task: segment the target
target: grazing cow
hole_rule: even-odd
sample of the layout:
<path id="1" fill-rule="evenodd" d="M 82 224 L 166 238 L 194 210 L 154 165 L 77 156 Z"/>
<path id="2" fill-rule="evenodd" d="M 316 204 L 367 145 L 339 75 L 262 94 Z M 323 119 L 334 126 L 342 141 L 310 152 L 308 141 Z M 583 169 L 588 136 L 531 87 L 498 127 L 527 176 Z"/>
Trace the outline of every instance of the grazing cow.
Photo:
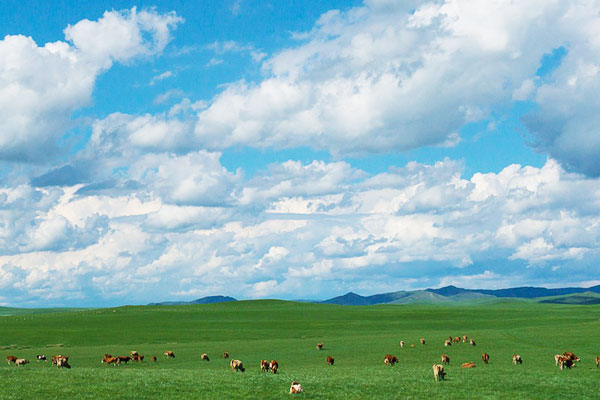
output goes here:
<path id="1" fill-rule="evenodd" d="M 109 355 L 108 357 L 105 356 L 102 361 L 102 363 L 117 365 L 118 359 L 117 357 L 113 357 Z"/>
<path id="2" fill-rule="evenodd" d="M 460 366 L 463 368 L 475 368 L 476 366 L 474 362 L 467 362 L 469 363 L 464 363 Z"/>
<path id="3" fill-rule="evenodd" d="M 205 353 L 204 352 L 201 356 L 201 360 L 210 361 L 208 355 Z"/>
<path id="4" fill-rule="evenodd" d="M 489 354 L 485 353 L 483 353 L 481 357 L 484 364 L 488 364 L 489 360 Z"/>
<path id="5" fill-rule="evenodd" d="M 139 355 L 137 351 L 130 351 L 130 356 L 133 360 L 134 357 Z"/>
<path id="6" fill-rule="evenodd" d="M 274 374 L 276 374 L 278 369 L 278 362 L 276 360 L 272 360 L 269 365 L 269 367 L 270 371 Z"/>
<path id="7" fill-rule="evenodd" d="M 520 355 L 514 354 L 512 360 L 514 361 L 512 361 L 515 366 L 518 362 L 518 364 L 522 364 L 522 359 Z"/>
<path id="8" fill-rule="evenodd" d="M 400 341 L 400 346 L 402 349 L 405 345 L 405 342 L 404 341 Z"/>
<path id="9" fill-rule="evenodd" d="M 243 368 L 243 363 L 239 360 L 233 359 L 232 361 L 231 359 L 230 365 L 233 371 L 237 372 L 238 371 L 244 372 L 245 370 L 244 366 Z"/>
<path id="10" fill-rule="evenodd" d="M 440 364 L 434 364 L 432 368 L 433 369 L 434 377 L 435 380 L 438 381 L 438 376 L 443 381 L 446 374 L 442 365 Z"/>
<path id="11" fill-rule="evenodd" d="M 302 387 L 298 382 L 294 381 L 293 381 L 290 388 L 290 394 L 295 394 L 304 392 Z"/>
<path id="12" fill-rule="evenodd" d="M 334 365 L 334 358 L 331 356 L 327 356 L 327 364 L 330 365 Z M 600 357 L 599 358 L 600 360 Z"/>
<path id="13" fill-rule="evenodd" d="M 268 372 L 269 368 L 269 362 L 266 360 L 261 360 L 260 363 L 261 372 Z"/>
<path id="14" fill-rule="evenodd" d="M 41 361 L 47 362 L 47 359 L 45 355 L 36 355 L 36 359 L 38 362 Z"/>
<path id="15" fill-rule="evenodd" d="M 10 355 L 6 357 L 6 360 L 8 364 L 13 363 L 15 363 L 17 359 L 17 357 L 16 356 L 12 356 Z"/>
<path id="16" fill-rule="evenodd" d="M 456 336 L 458 337 L 456 337 L 453 339 L 453 343 L 460 343 L 461 339 L 460 341 L 460 337 Z"/>
<path id="17" fill-rule="evenodd" d="M 463 343 L 467 343 L 468 339 L 467 335 L 463 335 L 462 340 Z"/>
<path id="18" fill-rule="evenodd" d="M 452 336 L 447 337 L 450 339 L 448 339 L 451 343 L 453 339 L 453 337 Z"/>
<path id="19" fill-rule="evenodd" d="M 230 356 L 228 352 L 224 352 L 222 357 L 225 359 L 229 358 L 229 356 Z"/>
<path id="20" fill-rule="evenodd" d="M 169 351 L 165 351 L 164 354 L 167 358 L 175 358 L 175 356 L 173 352 L 174 351 L 167 350 Z"/>
<path id="21" fill-rule="evenodd" d="M 600 356 L 597 356 L 596 358 L 596 362 L 597 368 L 600 368 Z"/>
<path id="22" fill-rule="evenodd" d="M 16 366 L 28 364 L 30 362 L 26 359 L 16 359 L 15 364 Z"/>
<path id="23" fill-rule="evenodd" d="M 155 362 L 157 361 L 157 357 L 156 356 L 152 356 L 152 361 Z"/>
<path id="24" fill-rule="evenodd" d="M 426 339 L 422 338 L 420 340 L 421 345 L 425 345 L 425 340 Z"/>
<path id="25" fill-rule="evenodd" d="M 58 355 L 54 355 L 52 358 L 52 365 L 57 365 L 59 359 L 64 358 L 68 361 L 69 356 Z"/>
<path id="26" fill-rule="evenodd" d="M 393 366 L 394 364 L 399 362 L 398 358 L 395 356 L 390 354 L 386 354 L 384 358 L 384 363 L 387 365 Z"/>
<path id="27" fill-rule="evenodd" d="M 132 361 L 137 362 L 143 362 L 144 358 L 144 356 L 142 355 L 137 354 L 137 355 L 132 356 L 131 359 Z"/>
<path id="28" fill-rule="evenodd" d="M 317 345 L 317 349 L 320 350 L 322 350 L 324 345 L 322 344 L 324 343 L 318 343 Z"/>
<path id="29" fill-rule="evenodd" d="M 448 355 L 447 354 L 443 354 L 441 357 L 442 364 L 448 364 L 450 363 L 450 359 Z"/>
<path id="30" fill-rule="evenodd" d="M 60 357 L 57 361 L 57 368 L 65 368 L 70 369 L 71 367 L 68 362 L 68 357 L 62 356 L 64 357 Z"/>
<path id="31" fill-rule="evenodd" d="M 474 340 L 472 339 L 471 338 L 469 344 L 473 346 L 476 346 L 476 344 Z"/>
<path id="32" fill-rule="evenodd" d="M 447 347 L 452 346 L 452 342 L 449 340 L 445 340 L 444 345 L 445 346 Z"/>
<path id="33" fill-rule="evenodd" d="M 131 359 L 131 357 L 127 356 L 117 356 L 117 364 L 125 363 L 126 365 Z"/>
<path id="34" fill-rule="evenodd" d="M 580 358 L 575 355 L 574 353 L 570 352 L 565 352 L 564 351 L 563 356 L 568 358 L 572 360 L 573 361 L 580 361 Z"/>

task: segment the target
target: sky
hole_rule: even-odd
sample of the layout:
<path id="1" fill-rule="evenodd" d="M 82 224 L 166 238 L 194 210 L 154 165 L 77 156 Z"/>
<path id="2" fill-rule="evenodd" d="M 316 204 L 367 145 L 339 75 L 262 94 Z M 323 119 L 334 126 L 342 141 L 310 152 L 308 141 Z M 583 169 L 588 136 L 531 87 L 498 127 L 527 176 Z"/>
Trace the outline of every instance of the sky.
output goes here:
<path id="1" fill-rule="evenodd" d="M 219 294 L 237 298 L 324 299 L 352 291 L 363 295 L 453 285 L 469 288 L 592 286 L 600 282 L 600 1 L 525 0 L 355 1 L 144 1 L 6 0 L 0 3 L 0 306 L 107 306 L 190 299 Z"/>

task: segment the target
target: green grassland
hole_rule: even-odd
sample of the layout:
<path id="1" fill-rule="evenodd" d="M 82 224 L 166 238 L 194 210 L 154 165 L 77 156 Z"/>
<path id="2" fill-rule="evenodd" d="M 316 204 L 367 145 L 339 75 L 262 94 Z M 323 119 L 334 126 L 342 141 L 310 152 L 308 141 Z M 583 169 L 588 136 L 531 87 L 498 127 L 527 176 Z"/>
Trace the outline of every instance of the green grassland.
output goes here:
<path id="1" fill-rule="evenodd" d="M 451 306 L 437 305 L 385 305 L 358 307 L 276 301 L 244 301 L 209 305 L 128 307 L 36 313 L 32 311 L 0 317 L 0 354 L 27 358 L 32 362 L 24 367 L 4 364 L 0 368 L 3 387 L 0 398 L 141 398 L 145 399 L 182 398 L 290 398 L 288 391 L 292 380 L 298 380 L 306 391 L 297 398 L 382 399 L 410 398 L 473 399 L 556 399 L 566 397 L 598 399 L 600 395 L 600 372 L 593 361 L 600 353 L 600 305 L 581 306 L 505 301 L 482 305 Z M 145 354 L 147 362 L 117 366 L 101 364 L 103 353 L 126 355 L 132 350 Z M 35 354 L 69 354 L 72 369 L 58 369 L 35 361 Z M 572 350 L 583 360 L 571 370 L 561 370 L 554 365 L 553 355 Z M 451 357 L 446 381 L 435 383 L 431 368 L 445 352 Z M 445 337 L 465 334 L 476 339 L 477 347 L 461 344 L 446 348 L 442 345 Z M 221 355 L 225 351 L 245 363 L 246 373 L 233 373 Z M 258 365 L 261 359 L 278 359 L 280 366 L 279 374 L 262 374 Z M 385 353 L 397 355 L 401 364 L 391 367 L 382 364 Z M 524 365 L 512 366 L 512 353 L 523 356 Z M 475 369 L 460 369 L 460 362 L 476 361 Z M 483 366 L 481 352 L 490 353 L 490 364 Z M 176 359 L 166 359 L 162 354 L 166 350 L 174 350 Z M 327 366 L 325 360 L 327 355 L 335 356 L 335 366 Z M 212 357 L 209 362 L 200 361 L 202 352 Z M 316 350 L 317 341 L 326 344 L 323 351 Z M 153 355 L 160 357 L 157 364 L 147 360 Z M 403 350 L 398 346 L 401 339 L 408 344 Z M 420 336 L 427 340 L 425 347 L 419 344 Z"/>

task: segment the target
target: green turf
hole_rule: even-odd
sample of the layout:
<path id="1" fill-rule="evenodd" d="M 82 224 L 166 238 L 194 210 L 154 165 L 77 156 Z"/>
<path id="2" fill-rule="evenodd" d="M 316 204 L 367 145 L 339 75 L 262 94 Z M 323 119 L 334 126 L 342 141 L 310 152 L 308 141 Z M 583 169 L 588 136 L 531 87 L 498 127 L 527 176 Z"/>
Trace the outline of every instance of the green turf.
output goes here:
<path id="1" fill-rule="evenodd" d="M 566 397 L 598 399 L 600 375 L 593 360 L 600 354 L 600 306 L 575 306 L 506 301 L 493 304 L 466 306 L 389 305 L 354 307 L 273 301 L 246 301 L 210 305 L 135 307 L 44 313 L 30 313 L 0 317 L 0 354 L 29 358 L 31 363 L 23 367 L 4 364 L 0 369 L 3 386 L 0 398 L 161 398 L 290 398 L 288 391 L 292 380 L 298 380 L 306 391 L 299 398 L 371 399 L 422 398 L 462 399 L 509 398 L 556 399 Z M 160 361 L 114 367 L 100 363 L 103 353 L 124 355 L 135 349 L 148 358 L 156 354 Z M 63 370 L 35 360 L 35 354 L 69 354 L 72 370 Z M 564 351 L 574 351 L 582 360 L 574 369 L 562 371 L 555 366 L 553 356 Z M 451 359 L 446 382 L 435 383 L 431 367 L 446 352 Z M 465 334 L 476 339 L 477 347 L 461 344 L 446 348 L 442 345 L 445 337 Z M 221 355 L 225 350 L 245 363 L 246 373 L 233 373 Z M 261 374 L 258 364 L 261 359 L 277 359 L 281 365 L 278 375 Z M 385 353 L 396 354 L 401 362 L 394 368 L 382 364 Z M 524 365 L 512 366 L 512 353 L 523 356 Z M 461 369 L 459 363 L 475 360 L 477 367 L 469 370 Z M 490 353 L 490 365 L 484 366 L 481 362 L 481 352 Z M 177 358 L 168 360 L 161 354 L 166 350 L 173 350 Z M 327 355 L 335 356 L 335 366 L 327 366 L 325 360 Z M 201 353 L 209 353 L 211 362 L 200 361 Z M 318 351 L 315 343 L 323 341 L 326 349 Z M 420 336 L 428 340 L 424 347 L 418 343 Z M 406 341 L 407 348 L 399 349 L 399 340 Z"/>

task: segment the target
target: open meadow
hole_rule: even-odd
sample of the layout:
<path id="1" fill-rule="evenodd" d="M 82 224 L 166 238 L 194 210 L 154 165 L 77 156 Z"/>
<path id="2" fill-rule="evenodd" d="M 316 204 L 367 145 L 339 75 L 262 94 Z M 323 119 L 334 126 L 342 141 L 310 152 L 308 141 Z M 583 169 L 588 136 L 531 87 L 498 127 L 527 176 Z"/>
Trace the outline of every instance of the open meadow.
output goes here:
<path id="1" fill-rule="evenodd" d="M 596 398 L 600 397 L 600 371 L 593 360 L 600 354 L 600 306 L 576 306 L 503 301 L 494 304 L 457 306 L 391 305 L 357 307 L 261 300 L 190 306 L 142 306 L 36 313 L 11 310 L 12 315 L 0 316 L 0 346 L 3 363 L 0 369 L 3 385 L 1 398 L 262 398 L 289 398 L 291 380 L 299 381 L 306 392 L 294 396 L 302 398 L 366 399 L 371 398 L 512 398 L 550 399 L 563 397 Z M 104 354 L 127 355 L 133 349 L 146 356 L 144 362 L 115 366 L 100 363 Z M 561 371 L 554 363 L 554 355 L 570 350 L 582 359 L 573 369 Z M 36 362 L 37 355 L 69 354 L 71 369 L 58 369 L 49 362 Z M 446 381 L 434 382 L 432 367 L 444 352 L 450 356 Z M 466 335 L 475 339 L 477 345 L 459 344 L 444 348 L 444 340 L 450 336 Z M 245 364 L 246 373 L 234 373 L 222 355 L 225 350 Z M 280 361 L 277 375 L 260 373 L 260 359 Z M 30 364 L 17 367 L 4 361 L 7 355 L 30 359 Z M 383 364 L 386 353 L 397 355 L 400 363 L 392 367 Z M 512 365 L 513 353 L 522 355 L 523 365 Z M 462 369 L 459 364 L 474 360 L 476 368 Z M 490 363 L 484 366 L 480 358 L 483 352 L 490 354 Z M 164 350 L 172 350 L 177 357 L 168 360 L 163 354 Z M 335 357 L 335 366 L 326 365 L 327 355 Z M 201 353 L 208 353 L 210 361 L 200 361 Z M 315 349 L 318 342 L 324 342 L 324 350 Z M 421 336 L 427 340 L 425 346 L 418 343 Z M 153 354 L 159 358 L 156 364 L 150 360 Z M 399 347 L 400 340 L 407 342 L 404 348 Z"/>

